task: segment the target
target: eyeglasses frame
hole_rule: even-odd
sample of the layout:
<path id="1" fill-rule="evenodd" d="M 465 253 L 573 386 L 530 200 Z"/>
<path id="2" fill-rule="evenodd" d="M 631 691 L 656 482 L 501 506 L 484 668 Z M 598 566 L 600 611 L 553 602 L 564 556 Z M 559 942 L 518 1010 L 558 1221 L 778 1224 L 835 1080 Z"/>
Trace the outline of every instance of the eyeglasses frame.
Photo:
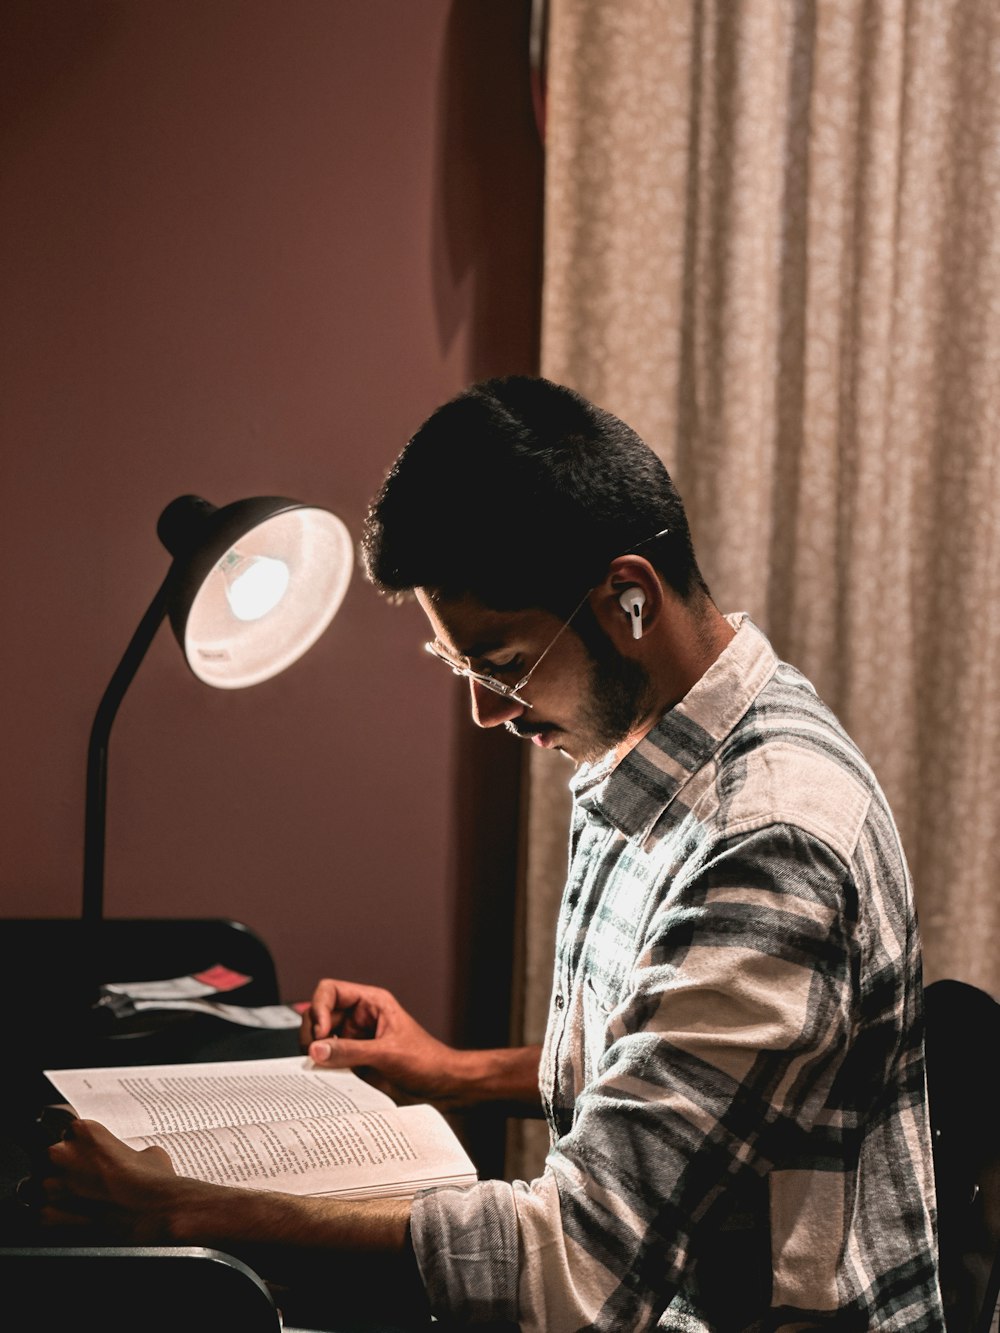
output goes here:
<path id="1" fill-rule="evenodd" d="M 586 591 L 568 618 L 560 627 L 530 668 L 515 684 L 509 685 L 486 673 L 474 671 L 470 666 L 459 663 L 432 640 L 424 644 L 425 650 L 450 667 L 454 674 L 476 683 L 486 689 L 527 709 L 531 709 L 534 705 L 520 694 L 534 673 L 579 612 L 597 585 Z M 671 530 L 667 527 L 637 543 L 622 555 L 635 553 L 639 548 L 665 535 Z"/>

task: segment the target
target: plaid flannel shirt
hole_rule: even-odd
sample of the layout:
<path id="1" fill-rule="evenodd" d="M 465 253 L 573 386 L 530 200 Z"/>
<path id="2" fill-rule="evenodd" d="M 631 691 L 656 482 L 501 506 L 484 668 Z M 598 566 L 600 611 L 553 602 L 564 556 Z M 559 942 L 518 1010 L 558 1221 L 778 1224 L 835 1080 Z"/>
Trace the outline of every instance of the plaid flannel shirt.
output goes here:
<path id="1" fill-rule="evenodd" d="M 622 761 L 580 768 L 575 776 L 570 868 L 560 913 L 550 1016 L 540 1068 L 540 1089 L 553 1140 L 542 1177 L 530 1183 L 492 1181 L 424 1194 L 415 1201 L 411 1236 L 433 1309 L 451 1319 L 513 1321 L 530 1330 L 663 1328 L 697 1333 L 814 1328 L 940 1331 L 944 1326 L 936 1273 L 933 1177 L 921 1033 L 920 953 L 910 881 L 889 808 L 867 763 L 801 674 L 777 659 L 766 639 L 746 617 L 730 617 L 738 633 L 701 680 Z"/>

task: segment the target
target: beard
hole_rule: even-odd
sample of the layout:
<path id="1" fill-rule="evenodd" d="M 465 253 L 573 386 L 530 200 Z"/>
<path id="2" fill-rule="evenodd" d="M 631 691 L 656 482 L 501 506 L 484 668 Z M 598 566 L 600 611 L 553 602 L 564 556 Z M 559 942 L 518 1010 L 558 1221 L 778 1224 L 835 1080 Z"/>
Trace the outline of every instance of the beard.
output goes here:
<path id="1" fill-rule="evenodd" d="M 588 698 L 576 730 L 585 744 L 580 747 L 579 763 L 593 763 L 622 742 L 647 716 L 652 705 L 652 687 L 649 674 L 640 663 L 616 654 L 606 658 L 594 658 Z"/>
<path id="2" fill-rule="evenodd" d="M 617 746 L 648 716 L 654 704 L 654 693 L 649 675 L 641 664 L 618 654 L 607 639 L 602 637 L 589 643 L 590 667 L 585 699 L 567 732 L 567 746 L 559 746 L 578 764 L 595 762 Z M 505 722 L 505 729 L 523 740 L 534 734 L 562 731 L 562 727 L 550 722 L 533 722 L 524 717 Z"/>

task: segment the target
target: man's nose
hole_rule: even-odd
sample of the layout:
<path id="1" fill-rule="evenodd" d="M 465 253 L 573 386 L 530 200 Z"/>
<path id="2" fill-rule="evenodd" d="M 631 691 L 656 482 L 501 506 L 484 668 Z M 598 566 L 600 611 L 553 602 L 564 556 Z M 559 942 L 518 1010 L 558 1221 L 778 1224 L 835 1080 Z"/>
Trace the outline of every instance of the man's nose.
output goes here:
<path id="1" fill-rule="evenodd" d="M 474 721 L 479 726 L 485 728 L 500 725 L 520 715 L 525 711 L 524 705 L 488 689 L 478 682 L 470 679 L 471 708 Z"/>

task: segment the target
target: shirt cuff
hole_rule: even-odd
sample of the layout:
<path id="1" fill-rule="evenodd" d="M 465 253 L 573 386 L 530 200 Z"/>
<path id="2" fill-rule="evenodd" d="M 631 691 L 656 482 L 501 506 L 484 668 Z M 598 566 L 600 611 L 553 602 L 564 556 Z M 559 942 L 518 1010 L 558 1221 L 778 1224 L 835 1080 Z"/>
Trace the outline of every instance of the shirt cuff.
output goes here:
<path id="1" fill-rule="evenodd" d="M 518 1322 L 519 1253 L 518 1226 L 511 1185 L 500 1181 L 486 1181 L 461 1189 L 448 1187 L 422 1192 L 413 1199 L 410 1226 L 413 1249 L 433 1314 L 442 1319 L 469 1322 Z"/>

